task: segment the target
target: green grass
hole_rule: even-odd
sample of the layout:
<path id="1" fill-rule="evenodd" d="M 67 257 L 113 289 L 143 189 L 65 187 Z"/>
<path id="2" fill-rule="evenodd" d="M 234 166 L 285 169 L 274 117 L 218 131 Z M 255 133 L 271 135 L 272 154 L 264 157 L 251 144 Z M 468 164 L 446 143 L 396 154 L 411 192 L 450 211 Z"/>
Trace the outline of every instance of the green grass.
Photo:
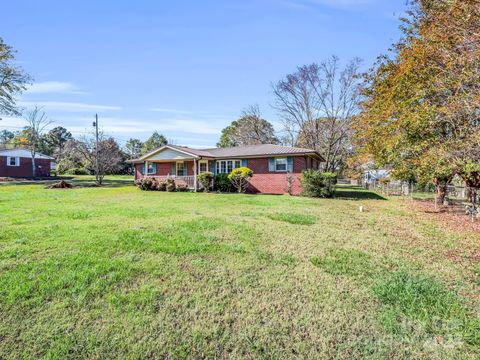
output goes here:
<path id="1" fill-rule="evenodd" d="M 73 190 L 49 190 L 42 184 L 0 184 L 0 358 L 196 358 L 265 358 L 278 359 L 301 358 L 390 358 L 457 358 L 479 358 L 479 265 L 475 257 L 480 239 L 478 234 L 452 232 L 433 219 L 419 216 L 400 200 L 389 200 L 355 187 L 341 187 L 335 199 L 311 199 L 299 197 L 224 194 L 142 192 L 132 186 L 130 177 L 110 177 L 103 188 L 92 187 L 92 177 L 76 177 Z"/>

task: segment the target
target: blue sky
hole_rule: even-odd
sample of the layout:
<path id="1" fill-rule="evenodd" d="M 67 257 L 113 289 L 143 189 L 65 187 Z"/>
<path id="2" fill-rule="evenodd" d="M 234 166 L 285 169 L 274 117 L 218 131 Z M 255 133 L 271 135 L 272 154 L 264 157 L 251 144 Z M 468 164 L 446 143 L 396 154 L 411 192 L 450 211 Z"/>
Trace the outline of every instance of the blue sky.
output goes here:
<path id="1" fill-rule="evenodd" d="M 334 54 L 346 61 L 354 57 L 363 58 L 365 70 L 371 66 L 378 55 L 385 52 L 399 36 L 399 17 L 405 10 L 405 0 L 268 0 L 216 1 L 172 0 L 102 1 L 17 0 L 3 2 L 0 36 L 17 50 L 17 63 L 35 78 L 35 85 L 20 98 L 22 106 L 42 105 L 50 118 L 76 135 L 89 131 L 95 113 L 99 114 L 104 133 L 115 136 L 122 145 L 130 137 L 145 139 L 156 129 L 176 144 L 202 147 L 211 146 L 217 142 L 220 130 L 238 117 L 242 109 L 251 104 L 258 103 L 265 118 L 281 130 L 276 113 L 270 106 L 272 102 L 271 84 L 302 65 L 320 61 Z M 3 117 L 0 127 L 15 130 L 25 124 L 21 119 Z"/>

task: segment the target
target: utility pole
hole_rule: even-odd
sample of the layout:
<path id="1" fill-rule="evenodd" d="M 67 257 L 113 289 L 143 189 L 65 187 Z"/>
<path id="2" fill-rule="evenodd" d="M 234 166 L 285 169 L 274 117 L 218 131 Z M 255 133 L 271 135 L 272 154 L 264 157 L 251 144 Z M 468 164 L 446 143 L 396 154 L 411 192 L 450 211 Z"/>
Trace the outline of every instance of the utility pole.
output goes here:
<path id="1" fill-rule="evenodd" d="M 95 154 L 96 152 L 95 159 L 95 169 L 96 181 L 98 185 L 99 183 L 99 178 L 100 180 L 99 173 L 99 140 L 98 121 L 98 114 L 95 115 L 95 120 L 93 124 L 93 125 L 95 128 L 96 141 L 95 144 Z"/>

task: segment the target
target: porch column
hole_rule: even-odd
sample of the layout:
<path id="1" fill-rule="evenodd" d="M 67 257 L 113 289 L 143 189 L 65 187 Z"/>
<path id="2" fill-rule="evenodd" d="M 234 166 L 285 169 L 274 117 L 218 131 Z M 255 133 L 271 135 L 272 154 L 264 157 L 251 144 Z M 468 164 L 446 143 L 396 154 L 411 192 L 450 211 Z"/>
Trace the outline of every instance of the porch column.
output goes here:
<path id="1" fill-rule="evenodd" d="M 194 160 L 194 168 L 193 166 L 194 170 L 194 192 L 198 191 L 197 190 L 197 163 L 195 157 Z"/>
<path id="2" fill-rule="evenodd" d="M 145 163 L 144 174 L 144 178 L 148 176 L 148 162 L 146 159 Z"/>

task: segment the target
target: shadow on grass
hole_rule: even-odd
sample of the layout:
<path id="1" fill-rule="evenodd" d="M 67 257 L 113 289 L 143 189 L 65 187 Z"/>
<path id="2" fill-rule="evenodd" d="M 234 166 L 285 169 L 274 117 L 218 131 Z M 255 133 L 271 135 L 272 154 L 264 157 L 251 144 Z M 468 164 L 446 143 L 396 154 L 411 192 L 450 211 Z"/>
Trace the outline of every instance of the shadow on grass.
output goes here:
<path id="1" fill-rule="evenodd" d="M 337 186 L 335 193 L 335 199 L 354 200 L 387 200 L 386 198 L 378 194 L 358 186 L 350 186 Z"/>
<path id="2" fill-rule="evenodd" d="M 134 186 L 134 182 L 133 178 L 124 177 L 126 178 L 105 178 L 101 186 L 96 185 L 94 177 L 89 177 L 81 178 L 77 177 L 61 176 L 53 178 L 45 178 L 36 180 L 32 179 L 22 179 L 0 182 L 0 186 L 11 185 L 19 186 L 24 185 L 41 185 L 48 186 L 56 183 L 63 180 L 71 184 L 76 188 L 87 188 L 91 187 L 108 188 L 117 188 L 129 186 Z"/>

